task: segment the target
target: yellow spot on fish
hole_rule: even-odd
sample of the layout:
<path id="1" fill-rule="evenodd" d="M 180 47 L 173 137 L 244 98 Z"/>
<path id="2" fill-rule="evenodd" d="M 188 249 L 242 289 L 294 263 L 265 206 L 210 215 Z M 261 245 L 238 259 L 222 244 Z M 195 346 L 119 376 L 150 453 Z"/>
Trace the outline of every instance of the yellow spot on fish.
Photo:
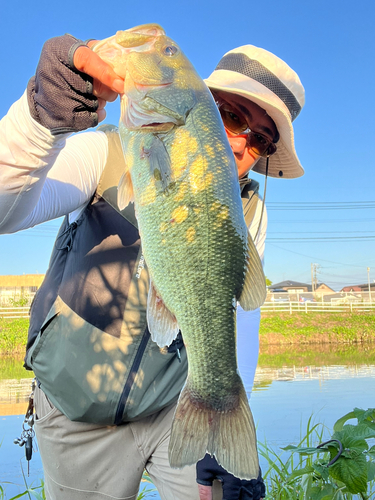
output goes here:
<path id="1" fill-rule="evenodd" d="M 172 168 L 175 179 L 178 179 L 187 169 L 189 165 L 187 160 L 193 155 L 195 155 L 198 149 L 198 142 L 196 138 L 190 134 L 189 130 L 181 127 L 176 130 L 174 135 L 173 142 L 170 149 L 170 155 Z"/>
<path id="2" fill-rule="evenodd" d="M 194 241 L 195 239 L 195 237 L 196 231 L 194 227 L 189 227 L 186 232 L 186 237 L 188 242 L 190 243 Z"/>
<path id="3" fill-rule="evenodd" d="M 140 193 L 140 204 L 143 205 L 148 205 L 155 202 L 156 198 L 156 189 L 154 185 L 148 184 L 144 190 Z"/>
<path id="4" fill-rule="evenodd" d="M 186 194 L 188 186 L 187 183 L 183 182 L 185 183 L 181 183 L 175 196 L 174 195 L 174 200 L 177 201 L 182 201 L 184 198 Z"/>
<path id="5" fill-rule="evenodd" d="M 210 210 L 211 211 L 216 211 L 220 209 L 221 205 L 221 203 L 217 201 L 216 201 L 211 205 Z"/>
<path id="6" fill-rule="evenodd" d="M 215 156 L 215 151 L 213 147 L 209 145 L 205 145 L 205 148 L 206 154 L 212 158 L 216 157 Z"/>
<path id="7" fill-rule="evenodd" d="M 229 213 L 229 208 L 227 207 L 221 207 L 220 211 L 218 213 L 218 218 L 222 220 L 224 220 L 228 219 Z"/>
<path id="8" fill-rule="evenodd" d="M 191 163 L 190 169 L 190 180 L 191 188 L 194 194 L 204 190 L 212 182 L 213 176 L 211 172 L 206 175 L 207 168 L 208 168 L 207 160 L 204 156 L 200 155 Z"/>
<path id="9" fill-rule="evenodd" d="M 184 206 L 180 206 L 173 210 L 171 217 L 171 222 L 182 223 L 188 216 L 188 207 Z"/>

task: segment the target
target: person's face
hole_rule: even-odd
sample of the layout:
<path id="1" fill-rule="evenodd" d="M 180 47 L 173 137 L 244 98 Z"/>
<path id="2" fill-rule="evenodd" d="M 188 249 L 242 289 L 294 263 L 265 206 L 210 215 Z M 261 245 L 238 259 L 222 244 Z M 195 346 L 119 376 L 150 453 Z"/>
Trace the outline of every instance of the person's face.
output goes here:
<path id="1" fill-rule="evenodd" d="M 215 90 L 212 92 L 214 97 L 218 102 L 225 101 L 222 105 L 226 113 L 230 112 L 230 116 L 232 120 L 246 121 L 248 127 L 254 132 L 261 135 L 272 142 L 276 142 L 278 138 L 278 134 L 276 126 L 274 122 L 262 108 L 255 103 L 241 96 L 234 94 Z M 244 178 L 254 166 L 260 157 L 249 147 L 249 143 L 246 136 L 242 135 L 235 135 L 225 128 L 229 142 L 235 157 L 239 175 L 239 179 Z"/>

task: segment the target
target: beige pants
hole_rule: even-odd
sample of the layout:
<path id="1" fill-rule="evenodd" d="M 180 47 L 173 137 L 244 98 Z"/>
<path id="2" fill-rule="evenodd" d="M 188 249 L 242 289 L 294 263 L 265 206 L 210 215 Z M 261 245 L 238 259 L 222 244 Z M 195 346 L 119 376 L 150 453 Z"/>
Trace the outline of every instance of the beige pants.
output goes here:
<path id="1" fill-rule="evenodd" d="M 198 489 L 195 479 L 195 465 L 181 469 L 170 469 L 168 458 L 168 448 L 170 431 L 175 405 L 170 406 L 151 416 L 138 421 L 118 426 L 103 426 L 71 421 L 52 405 L 42 391 L 36 387 L 34 400 L 36 416 L 35 429 L 45 475 L 45 490 L 47 500 L 135 500 L 147 483 L 140 483 L 144 469 L 148 472 L 162 500 L 199 500 Z M 216 484 L 214 500 L 222 499 L 222 494 Z"/>

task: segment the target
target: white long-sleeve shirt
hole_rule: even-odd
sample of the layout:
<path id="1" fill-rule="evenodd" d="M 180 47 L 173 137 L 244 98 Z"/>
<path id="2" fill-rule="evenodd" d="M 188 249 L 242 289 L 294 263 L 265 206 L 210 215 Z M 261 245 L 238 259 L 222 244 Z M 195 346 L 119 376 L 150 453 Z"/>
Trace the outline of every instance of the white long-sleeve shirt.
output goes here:
<path id="1" fill-rule="evenodd" d="M 108 143 L 106 133 L 98 131 L 92 131 L 71 135 L 54 136 L 45 128 L 33 120 L 29 112 L 26 92 L 10 109 L 8 113 L 0 122 L 0 234 L 12 233 L 69 214 L 70 223 L 76 220 L 95 192 L 108 157 Z M 260 310 L 245 313 L 239 305 L 237 320 L 237 339 L 239 368 L 247 389 L 251 391 L 258 355 L 258 336 L 260 317 Z M 258 252 L 263 262 L 267 222 L 267 214 L 265 209 L 261 222 L 261 228 L 255 241 Z M 257 232 L 261 216 L 262 202 L 259 202 L 249 230 L 254 239 Z"/>

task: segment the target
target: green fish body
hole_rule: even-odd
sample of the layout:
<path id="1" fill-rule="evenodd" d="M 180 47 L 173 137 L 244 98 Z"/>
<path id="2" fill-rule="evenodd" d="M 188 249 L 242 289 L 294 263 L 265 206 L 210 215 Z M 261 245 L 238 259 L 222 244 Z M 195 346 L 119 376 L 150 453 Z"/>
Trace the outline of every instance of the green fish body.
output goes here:
<path id="1" fill-rule="evenodd" d="M 244 221 L 236 164 L 215 104 L 207 87 L 178 47 L 158 25 L 146 25 L 121 32 L 94 48 L 126 80 L 119 129 L 127 168 L 119 187 L 119 201 L 124 207 L 130 200 L 134 201 L 144 256 L 151 276 L 148 304 L 148 323 L 152 338 L 161 347 L 169 345 L 181 329 L 188 356 L 188 377 L 179 399 L 172 427 L 169 451 L 170 466 L 179 467 L 195 463 L 208 452 L 227 470 L 237 477 L 251 479 L 258 476 L 259 468 L 254 425 L 245 390 L 237 369 L 236 352 L 236 305 L 238 300 L 246 310 L 259 307 L 265 299 L 265 281 L 261 263 Z"/>

